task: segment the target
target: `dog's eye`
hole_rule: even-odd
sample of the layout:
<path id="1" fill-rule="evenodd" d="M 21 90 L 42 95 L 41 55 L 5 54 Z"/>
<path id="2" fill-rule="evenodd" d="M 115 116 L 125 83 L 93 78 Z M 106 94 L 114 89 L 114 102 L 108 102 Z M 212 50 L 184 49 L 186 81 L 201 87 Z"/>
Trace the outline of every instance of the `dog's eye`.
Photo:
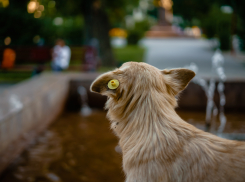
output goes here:
<path id="1" fill-rule="evenodd" d="M 118 88 L 119 84 L 119 81 L 115 79 L 111 80 L 108 82 L 108 88 L 113 90 L 114 89 Z"/>

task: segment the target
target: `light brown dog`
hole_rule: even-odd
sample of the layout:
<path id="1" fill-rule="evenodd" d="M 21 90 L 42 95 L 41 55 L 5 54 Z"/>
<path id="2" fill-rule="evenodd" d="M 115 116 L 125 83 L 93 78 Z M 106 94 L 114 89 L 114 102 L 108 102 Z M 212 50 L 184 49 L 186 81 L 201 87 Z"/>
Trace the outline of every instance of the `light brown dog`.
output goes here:
<path id="1" fill-rule="evenodd" d="M 182 69 L 160 70 L 152 66 L 145 63 L 140 63 L 130 62 L 124 64 L 120 68 L 102 75 L 95 80 L 90 87 L 92 91 L 108 96 L 108 100 L 106 104 L 108 111 L 108 117 L 111 122 L 111 127 L 119 138 L 119 144 L 122 149 L 123 155 L 123 168 L 126 174 L 126 182 L 245 182 L 245 143 L 241 142 L 226 140 L 200 130 L 182 120 L 173 109 L 177 106 L 176 95 L 186 87 L 191 79 L 195 76 L 195 73 L 187 69 Z M 120 85 L 115 89 L 108 89 L 108 82 L 113 79 L 119 80 Z"/>

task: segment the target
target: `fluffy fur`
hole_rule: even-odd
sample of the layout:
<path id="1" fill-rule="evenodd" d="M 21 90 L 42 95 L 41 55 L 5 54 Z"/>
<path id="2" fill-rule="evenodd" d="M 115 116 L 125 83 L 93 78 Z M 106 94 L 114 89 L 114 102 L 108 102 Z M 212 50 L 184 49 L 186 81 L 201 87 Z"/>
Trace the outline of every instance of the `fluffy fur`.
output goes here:
<path id="1" fill-rule="evenodd" d="M 91 88 L 92 91 L 108 96 L 108 100 L 106 104 L 106 109 L 108 109 L 108 117 L 111 122 L 111 127 L 115 133 L 119 138 L 119 144 L 122 149 L 123 155 L 123 168 L 126 175 L 126 182 L 245 182 L 245 143 L 241 142 L 226 140 L 200 130 L 182 120 L 175 111 L 175 107 L 177 106 L 176 95 L 186 87 L 189 82 L 195 75 L 192 71 L 185 69 L 160 70 L 152 66 L 145 63 L 140 63 L 130 62 L 124 64 L 121 68 L 104 74 L 99 77 L 92 83 Z M 106 84 L 112 79 L 118 79 L 121 85 L 115 90 L 110 90 Z"/>

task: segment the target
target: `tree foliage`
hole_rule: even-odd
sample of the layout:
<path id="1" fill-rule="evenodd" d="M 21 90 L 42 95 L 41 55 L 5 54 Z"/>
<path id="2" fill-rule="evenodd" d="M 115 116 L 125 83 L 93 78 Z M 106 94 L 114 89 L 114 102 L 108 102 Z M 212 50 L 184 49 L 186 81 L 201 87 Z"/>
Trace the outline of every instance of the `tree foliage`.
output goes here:
<path id="1" fill-rule="evenodd" d="M 195 0 L 173 0 L 174 5 L 173 6 L 173 13 L 176 15 L 182 16 L 186 22 L 187 25 L 190 26 L 195 25 L 193 20 L 195 19 L 199 20 L 200 24 L 208 38 L 217 37 L 219 38 L 222 45 L 223 49 L 228 49 L 231 40 L 230 38 L 232 34 L 237 34 L 245 44 L 245 13 L 244 9 L 245 5 L 245 1 L 237 0 L 207 0 L 203 1 Z M 220 7 L 226 5 L 233 7 L 233 13 L 230 15 L 221 12 Z M 223 46 L 226 42 L 227 45 Z"/>
<path id="2" fill-rule="evenodd" d="M 36 34 L 40 33 L 40 28 L 42 23 L 38 20 L 34 19 L 32 15 L 28 14 L 26 10 L 27 0 L 22 0 L 24 1 L 16 1 L 14 4 L 12 0 L 7 8 L 0 8 L 0 26 L 1 24 L 0 32 L 0 46 L 5 41 L 3 41 L 7 36 L 11 37 L 13 45 L 14 44 L 32 44 L 32 39 Z"/>
<path id="3" fill-rule="evenodd" d="M 42 0 L 38 1 L 45 7 L 44 15 L 38 19 L 33 18 L 33 14 L 29 14 L 27 11 L 27 5 L 30 0 L 10 0 L 9 6 L 5 8 L 0 7 L 0 23 L 1 27 L 0 32 L 0 45 L 3 44 L 3 40 L 8 36 L 10 36 L 12 40 L 12 44 L 17 45 L 33 45 L 33 37 L 37 35 L 45 39 L 45 44 L 51 45 L 57 37 L 61 37 L 67 39 L 69 43 L 77 45 L 78 44 L 82 44 L 84 39 L 83 31 L 84 29 L 84 17 L 91 12 L 92 5 L 95 0 L 57 0 L 54 8 L 49 8 L 49 4 L 51 0 Z M 124 16 L 128 13 L 131 13 L 134 7 L 138 6 L 138 0 L 101 0 L 101 9 L 108 17 L 110 23 L 114 26 L 120 26 L 124 20 Z M 53 19 L 56 17 L 63 17 L 64 21 L 64 25 L 56 26 L 53 23 Z M 68 22 L 72 22 L 72 26 L 67 26 Z"/>

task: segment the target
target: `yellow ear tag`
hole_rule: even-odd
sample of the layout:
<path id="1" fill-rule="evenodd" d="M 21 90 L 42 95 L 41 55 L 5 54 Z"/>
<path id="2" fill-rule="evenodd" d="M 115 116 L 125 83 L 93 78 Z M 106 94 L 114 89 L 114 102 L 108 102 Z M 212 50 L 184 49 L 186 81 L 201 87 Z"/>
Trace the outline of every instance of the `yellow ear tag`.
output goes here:
<path id="1" fill-rule="evenodd" d="M 115 79 L 112 80 L 111 79 L 108 83 L 108 87 L 111 89 L 115 89 L 118 88 L 119 84 L 119 81 Z"/>

